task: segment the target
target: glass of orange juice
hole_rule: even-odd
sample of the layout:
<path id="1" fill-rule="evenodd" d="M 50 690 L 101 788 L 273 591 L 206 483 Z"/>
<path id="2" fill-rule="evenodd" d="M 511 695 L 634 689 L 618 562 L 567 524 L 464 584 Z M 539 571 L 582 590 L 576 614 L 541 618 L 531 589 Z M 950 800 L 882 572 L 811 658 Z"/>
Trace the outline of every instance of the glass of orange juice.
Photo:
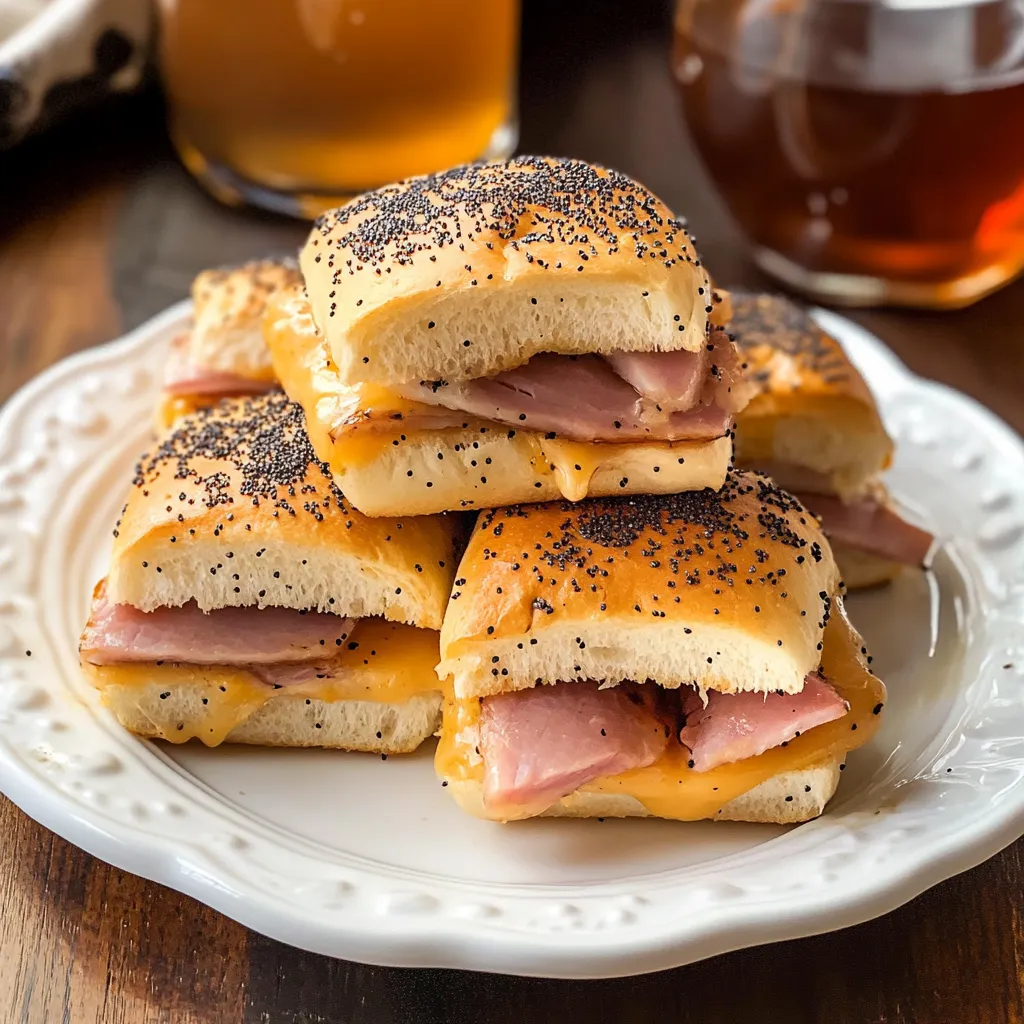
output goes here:
<path id="1" fill-rule="evenodd" d="M 156 0 L 160 16 L 159 63 L 169 103 L 172 138 L 185 165 L 208 190 L 227 203 L 247 202 L 298 216 L 313 216 L 351 195 L 391 181 L 473 160 L 508 156 L 517 141 L 515 94 L 519 31 L 519 0 Z"/>

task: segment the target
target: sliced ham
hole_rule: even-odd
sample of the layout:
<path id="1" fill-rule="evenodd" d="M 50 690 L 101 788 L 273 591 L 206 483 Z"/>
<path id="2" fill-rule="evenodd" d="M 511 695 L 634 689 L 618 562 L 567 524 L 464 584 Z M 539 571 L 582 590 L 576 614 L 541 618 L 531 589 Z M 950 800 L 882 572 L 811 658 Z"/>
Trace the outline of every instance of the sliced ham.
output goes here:
<path id="1" fill-rule="evenodd" d="M 227 373 L 204 370 L 196 367 L 196 374 L 186 378 L 180 378 L 169 384 L 164 389 L 167 394 L 174 397 L 184 397 L 198 395 L 214 397 L 263 394 L 272 390 L 278 385 L 272 381 L 261 381 Z"/>
<path id="2" fill-rule="evenodd" d="M 731 424 L 731 414 L 716 403 L 697 405 L 683 412 L 660 407 L 658 402 L 644 396 L 618 374 L 607 360 L 595 355 L 567 356 L 540 354 L 522 366 L 494 377 L 461 382 L 419 382 L 399 390 L 403 397 L 421 403 L 457 409 L 474 416 L 533 431 L 548 432 L 583 441 L 702 440 L 724 436 Z M 630 371 L 637 379 L 650 368 L 633 365 Z M 680 370 L 680 382 L 690 386 L 684 372 Z"/>
<path id="3" fill-rule="evenodd" d="M 624 352 L 611 354 L 605 357 L 617 375 L 632 386 L 637 393 L 671 411 L 691 409 L 700 400 L 708 375 L 709 353 L 706 347 L 697 352 Z"/>
<path id="4" fill-rule="evenodd" d="M 214 370 L 198 365 L 189 358 L 186 337 L 175 339 L 165 368 L 164 391 L 171 396 L 253 394 L 266 392 L 277 386 L 274 381 L 256 380 L 227 372 Z"/>
<path id="5" fill-rule="evenodd" d="M 745 459 L 737 452 L 737 465 L 741 468 L 753 470 L 771 478 L 782 488 L 794 494 L 804 493 L 807 498 L 807 507 L 813 507 L 814 494 L 829 494 L 833 489 L 832 477 L 828 474 L 820 472 L 799 464 L 780 460 L 758 459 L 753 462 Z M 737 423 L 737 445 L 742 445 L 743 422 L 741 418 Z"/>
<path id="6" fill-rule="evenodd" d="M 283 662 L 261 665 L 248 665 L 244 666 L 264 682 L 277 688 L 293 686 L 300 686 L 337 676 L 340 671 L 340 658 L 327 661 L 301 662 Z"/>
<path id="7" fill-rule="evenodd" d="M 484 802 L 491 807 L 540 812 L 587 783 L 596 779 L 652 764 L 665 749 L 670 731 L 654 706 L 658 696 L 655 687 L 626 684 L 601 690 L 595 682 L 565 682 L 485 698 L 481 704 L 480 751 L 484 761 Z"/>
<path id="8" fill-rule="evenodd" d="M 738 413 L 749 403 L 756 391 L 756 386 L 746 379 L 742 354 L 724 330 L 715 329 L 709 336 L 707 344 L 698 352 L 660 352 L 614 353 L 604 357 L 620 377 L 631 385 L 640 396 L 663 412 L 681 412 L 693 409 L 698 405 L 708 406 L 715 405 L 729 413 Z"/>
<path id="9" fill-rule="evenodd" d="M 872 498 L 867 498 L 846 502 L 834 495 L 797 494 L 798 499 L 821 520 L 823 532 L 831 539 L 852 548 L 905 565 L 919 565 L 924 562 L 934 541 L 933 535 L 903 520 L 894 510 Z"/>
<path id="10" fill-rule="evenodd" d="M 731 414 L 738 414 L 748 405 L 757 392 L 757 385 L 746 376 L 746 366 L 741 351 L 724 330 L 716 329 L 711 332 L 706 348 L 708 372 L 701 400 L 703 405 L 714 404 Z"/>
<path id="11" fill-rule="evenodd" d="M 708 692 L 706 707 L 695 689 L 687 691 L 683 698 L 683 711 L 687 719 L 679 735 L 680 742 L 690 749 L 693 769 L 701 772 L 757 755 L 791 740 L 800 734 L 847 714 L 848 705 L 832 686 L 816 673 L 807 676 L 802 690 L 796 694 L 746 692 L 725 694 L 715 691 Z"/>
<path id="12" fill-rule="evenodd" d="M 80 650 L 83 660 L 96 665 L 136 662 L 167 661 L 208 665 L 268 665 L 329 660 L 350 634 L 354 621 L 330 614 L 279 608 L 224 608 L 205 614 L 194 602 L 177 608 L 163 608 L 147 613 L 127 605 L 110 603 L 102 592 L 94 600 L 91 616 L 81 639 Z"/>
<path id="13" fill-rule="evenodd" d="M 465 413 L 419 403 L 406 401 L 400 410 L 391 406 L 375 407 L 366 405 L 357 388 L 351 388 L 351 394 L 344 396 L 338 407 L 338 412 L 331 426 L 330 435 L 335 440 L 345 434 L 359 432 L 360 435 L 393 434 L 397 431 L 409 433 L 424 430 L 439 430 L 464 427 L 468 425 Z"/>

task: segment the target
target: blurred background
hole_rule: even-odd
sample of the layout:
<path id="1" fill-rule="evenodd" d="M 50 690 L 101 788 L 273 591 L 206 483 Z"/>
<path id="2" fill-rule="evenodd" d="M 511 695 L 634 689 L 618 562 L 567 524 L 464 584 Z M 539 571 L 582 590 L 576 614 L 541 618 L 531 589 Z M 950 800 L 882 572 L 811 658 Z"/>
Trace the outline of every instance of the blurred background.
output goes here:
<path id="1" fill-rule="evenodd" d="M 727 280 L 737 258 L 752 262 L 778 281 L 818 299 L 844 305 L 966 306 L 1013 279 L 1024 265 L 1024 10 L 1021 0 L 599 0 L 587 3 L 498 0 L 265 0 L 0 0 L 0 139 L 6 184 L 2 222 L 6 232 L 67 189 L 85 189 L 99 177 L 128 203 L 133 237 L 118 236 L 119 253 L 140 275 L 155 272 L 144 248 L 159 236 L 167 247 L 154 288 L 176 297 L 194 270 L 302 239 L 301 226 L 254 215 L 254 209 L 308 218 L 366 188 L 478 158 L 503 158 L 514 151 L 570 155 L 603 162 L 638 177 L 687 215 L 717 250 L 705 252 L 719 280 Z M 176 253 L 173 233 L 144 220 L 172 216 L 189 241 Z M 208 202 L 183 169 L 207 192 L 235 213 Z M 131 288 L 131 274 L 118 274 L 120 287 Z"/>
<path id="2" fill-rule="evenodd" d="M 464 160 L 517 152 L 577 156 L 636 176 L 688 219 L 717 282 L 723 285 L 793 289 L 822 302 L 871 308 L 966 309 L 953 315 L 859 313 L 918 373 L 947 377 L 1023 428 L 1015 393 L 1024 376 L 1019 287 L 1000 291 L 1024 263 L 1024 0 L 311 0 L 0 0 L 0 337 L 4 394 L 60 354 L 118 335 L 185 295 L 198 270 L 297 248 L 307 234 L 307 217 L 353 191 Z M 994 382 L 982 338 L 997 339 L 1003 370 Z"/>

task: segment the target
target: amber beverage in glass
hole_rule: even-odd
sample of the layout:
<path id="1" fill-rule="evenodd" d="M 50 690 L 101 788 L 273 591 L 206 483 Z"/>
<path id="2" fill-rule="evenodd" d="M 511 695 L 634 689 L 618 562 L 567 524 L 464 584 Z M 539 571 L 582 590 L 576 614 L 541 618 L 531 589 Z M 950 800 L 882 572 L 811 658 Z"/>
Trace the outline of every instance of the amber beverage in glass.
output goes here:
<path id="1" fill-rule="evenodd" d="M 397 179 L 480 158 L 506 156 L 517 139 L 515 95 L 519 26 L 519 0 L 160 0 L 159 65 L 169 103 L 172 137 L 185 164 L 214 194 L 228 202 L 246 201 L 307 217 L 353 194 Z"/>
<path id="2" fill-rule="evenodd" d="M 969 304 L 1010 280 L 1024 268 L 1024 2 L 1010 0 L 680 0 L 676 17 L 673 68 L 690 131 L 710 172 L 735 217 L 751 241 L 758 265 L 790 286 L 833 303 L 954 307 Z"/>

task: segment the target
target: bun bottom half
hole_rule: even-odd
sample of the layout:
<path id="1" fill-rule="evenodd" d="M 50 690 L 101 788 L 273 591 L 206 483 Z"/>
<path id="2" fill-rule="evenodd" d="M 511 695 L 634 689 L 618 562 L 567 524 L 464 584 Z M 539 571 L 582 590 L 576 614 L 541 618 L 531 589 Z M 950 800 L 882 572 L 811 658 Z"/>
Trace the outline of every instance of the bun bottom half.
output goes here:
<path id="1" fill-rule="evenodd" d="M 139 736 L 179 743 L 195 738 L 211 746 L 229 743 L 282 747 L 316 747 L 391 754 L 411 752 L 440 728 L 442 699 L 440 691 L 426 691 L 405 695 L 405 699 L 376 700 L 334 695 L 316 696 L 300 687 L 286 687 L 267 695 L 267 688 L 216 668 L 206 671 L 200 667 L 167 665 L 156 671 L 150 666 L 131 667 L 141 674 L 153 674 L 151 681 L 124 681 L 123 666 L 106 667 L 82 665 L 88 680 L 100 691 L 104 705 L 111 710 L 122 727 Z"/>
<path id="2" fill-rule="evenodd" d="M 317 453 L 327 460 L 347 498 L 364 516 L 416 516 L 448 511 L 469 511 L 509 505 L 538 503 L 565 498 L 571 501 L 600 496 L 673 493 L 708 488 L 716 491 L 723 485 L 731 458 L 732 442 L 730 435 L 707 441 L 619 444 L 584 443 L 550 439 L 534 432 L 487 428 L 483 430 L 470 428 L 426 431 L 381 441 L 376 447 L 360 451 L 357 459 L 350 458 L 343 445 Z"/>
<path id="3" fill-rule="evenodd" d="M 798 824 L 819 816 L 837 789 L 841 775 L 842 758 L 832 757 L 808 769 L 779 773 L 725 804 L 714 816 L 709 816 L 707 820 L 783 824 Z M 655 817 L 639 800 L 628 794 L 592 792 L 578 790 L 543 812 L 540 817 L 604 818 Z M 484 807 L 482 782 L 470 779 L 447 779 L 447 788 L 462 810 L 476 817 L 493 820 Z"/>

